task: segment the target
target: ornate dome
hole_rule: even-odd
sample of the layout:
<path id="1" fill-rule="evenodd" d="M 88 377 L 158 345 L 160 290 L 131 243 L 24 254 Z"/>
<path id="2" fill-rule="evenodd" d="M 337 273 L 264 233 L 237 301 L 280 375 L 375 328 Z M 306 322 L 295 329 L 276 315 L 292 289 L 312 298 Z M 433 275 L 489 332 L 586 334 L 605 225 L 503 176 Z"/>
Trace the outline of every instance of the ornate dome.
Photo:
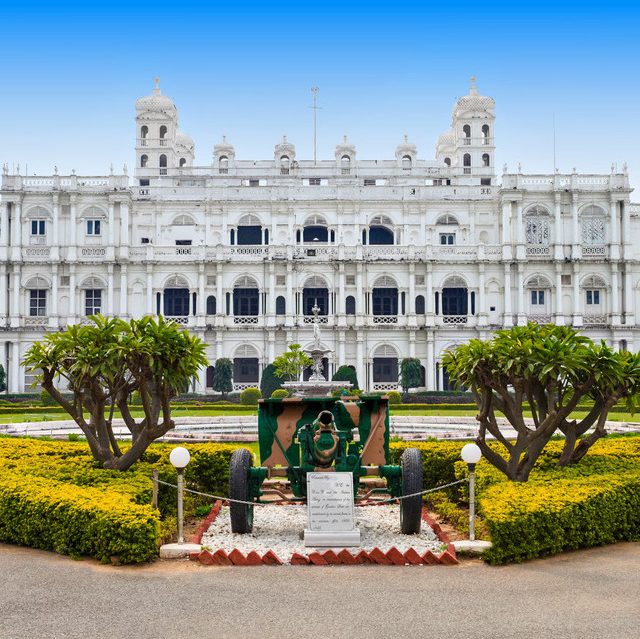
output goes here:
<path id="1" fill-rule="evenodd" d="M 162 95 L 159 86 L 159 78 L 155 78 L 155 87 L 152 95 L 142 97 L 136 100 L 135 107 L 137 111 L 142 111 L 162 113 L 169 112 L 175 115 L 176 111 L 176 108 L 172 100 L 168 96 Z"/>
<path id="2" fill-rule="evenodd" d="M 471 85 L 469 94 L 458 99 L 454 108 L 454 116 L 465 111 L 493 111 L 495 108 L 495 101 L 492 97 L 478 95 L 475 75 L 471 79 Z"/>
<path id="3" fill-rule="evenodd" d="M 177 131 L 175 137 L 175 141 L 176 145 L 179 145 L 191 150 L 194 148 L 194 144 L 193 140 L 190 136 L 185 133 L 181 131 Z"/>
<path id="4" fill-rule="evenodd" d="M 347 135 L 345 135 L 342 142 L 336 145 L 335 155 L 338 160 L 344 155 L 355 156 L 356 152 L 356 147 L 348 141 Z"/>
<path id="5" fill-rule="evenodd" d="M 417 149 L 416 145 L 410 142 L 407 135 L 405 135 L 403 140 L 396 148 L 396 157 L 399 158 L 405 155 L 409 155 L 414 156 L 417 154 Z"/>
<path id="6" fill-rule="evenodd" d="M 454 133 L 450 130 L 441 135 L 438 139 L 437 144 L 438 147 L 442 147 L 453 146 L 455 140 Z"/>
<path id="7" fill-rule="evenodd" d="M 235 150 L 233 145 L 228 142 L 226 136 L 222 136 L 222 141 L 214 146 L 214 156 L 216 157 L 225 156 L 229 158 L 235 158 Z"/>

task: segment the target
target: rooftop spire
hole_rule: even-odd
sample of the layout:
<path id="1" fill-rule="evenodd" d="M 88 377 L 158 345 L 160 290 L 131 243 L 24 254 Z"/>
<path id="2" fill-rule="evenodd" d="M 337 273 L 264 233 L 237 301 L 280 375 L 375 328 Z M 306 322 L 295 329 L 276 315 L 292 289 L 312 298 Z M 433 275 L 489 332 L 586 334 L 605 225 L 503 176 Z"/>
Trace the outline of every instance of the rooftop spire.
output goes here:
<path id="1" fill-rule="evenodd" d="M 476 77 L 474 74 L 471 78 L 470 91 L 470 95 L 474 96 L 478 94 L 476 84 Z"/>
<path id="2" fill-rule="evenodd" d="M 160 77 L 156 76 L 154 79 L 154 82 L 155 86 L 153 92 L 154 95 L 160 95 L 160 86 L 159 88 L 160 81 Z"/>

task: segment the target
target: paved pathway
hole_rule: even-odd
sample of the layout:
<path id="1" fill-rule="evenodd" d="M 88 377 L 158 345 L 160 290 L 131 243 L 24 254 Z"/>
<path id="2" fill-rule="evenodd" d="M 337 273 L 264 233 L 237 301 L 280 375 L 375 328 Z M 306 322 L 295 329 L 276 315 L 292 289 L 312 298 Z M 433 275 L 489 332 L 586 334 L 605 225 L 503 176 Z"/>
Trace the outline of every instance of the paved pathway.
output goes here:
<path id="1" fill-rule="evenodd" d="M 101 566 L 91 561 L 78 562 L 49 553 L 0 545 L 0 573 L 4 579 L 0 594 L 0 638 L 5 639 L 114 639 L 131 636 L 137 639 L 285 637 L 378 638 L 430 637 L 448 639 L 510 639 L 533 637 L 540 639 L 637 639 L 640 622 L 640 543 L 628 543 L 569 554 L 507 567 L 491 568 L 477 561 L 468 561 L 457 567 L 309 567 L 209 568 L 186 563 L 157 563 L 150 566 L 116 568 Z"/>

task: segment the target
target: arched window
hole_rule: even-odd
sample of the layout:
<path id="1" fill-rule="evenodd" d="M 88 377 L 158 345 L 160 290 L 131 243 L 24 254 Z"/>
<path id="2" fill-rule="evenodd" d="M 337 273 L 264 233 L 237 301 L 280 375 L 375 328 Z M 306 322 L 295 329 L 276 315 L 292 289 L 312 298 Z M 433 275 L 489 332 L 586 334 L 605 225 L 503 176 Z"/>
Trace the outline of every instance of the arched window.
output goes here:
<path id="1" fill-rule="evenodd" d="M 328 315 L 329 305 L 329 290 L 327 284 L 322 277 L 314 276 L 306 280 L 303 290 L 303 312 L 305 316 L 313 316 L 313 309 L 316 304 L 319 309 L 319 315 L 324 316 Z"/>
<path id="2" fill-rule="evenodd" d="M 529 314 L 533 316 L 543 316 L 545 321 L 550 321 L 549 317 L 551 306 L 551 283 L 545 276 L 535 275 L 528 279 L 525 285 L 528 291 L 528 302 Z"/>
<path id="3" fill-rule="evenodd" d="M 167 175 L 167 156 L 163 154 L 161 154 L 159 159 L 160 175 Z"/>
<path id="4" fill-rule="evenodd" d="M 415 313 L 418 315 L 424 315 L 425 313 L 425 300 L 424 296 L 420 295 L 418 295 L 415 299 Z"/>
<path id="5" fill-rule="evenodd" d="M 280 173 L 283 175 L 287 175 L 289 174 L 290 164 L 290 160 L 288 156 L 287 155 L 283 155 L 280 159 Z"/>
<path id="6" fill-rule="evenodd" d="M 148 128 L 145 124 L 143 127 L 142 125 L 140 132 L 141 142 L 141 146 L 147 146 Z"/>
<path id="7" fill-rule="evenodd" d="M 237 349 L 234 358 L 234 368 L 233 379 L 234 383 L 258 385 L 259 377 L 259 360 L 255 348 L 249 344 L 245 344 Z"/>
<path id="8" fill-rule="evenodd" d="M 384 276 L 377 279 L 372 290 L 372 314 L 375 316 L 396 316 L 398 313 L 398 290 L 397 285 L 394 279 L 388 276 Z"/>
<path id="9" fill-rule="evenodd" d="M 262 233 L 262 226 L 259 218 L 254 215 L 245 215 L 238 221 L 237 236 L 237 245 L 262 245 L 263 234 Z"/>
<path id="10" fill-rule="evenodd" d="M 471 141 L 470 139 L 471 137 L 471 129 L 470 125 L 466 124 L 463 127 L 463 142 L 465 145 L 469 145 Z"/>
<path id="11" fill-rule="evenodd" d="M 468 154 L 464 154 L 463 159 L 464 174 L 470 174 L 471 172 L 471 155 L 467 153 Z"/>
<path id="12" fill-rule="evenodd" d="M 390 219 L 385 216 L 376 216 L 371 220 L 369 230 L 369 245 L 392 245 L 394 241 L 393 225 Z"/>
<path id="13" fill-rule="evenodd" d="M 208 366 L 206 369 L 206 379 L 205 384 L 206 388 L 212 389 L 214 385 L 214 378 L 215 366 Z"/>
<path id="14" fill-rule="evenodd" d="M 186 159 L 184 158 L 180 158 L 179 162 L 179 166 L 182 167 L 184 167 L 186 164 Z"/>
<path id="15" fill-rule="evenodd" d="M 374 353 L 373 360 L 373 383 L 383 383 L 392 384 L 398 382 L 398 355 L 394 348 L 388 345 L 378 346 Z"/>
<path id="16" fill-rule="evenodd" d="M 97 315 L 102 312 L 103 293 L 104 283 L 96 277 L 89 277 L 83 281 L 81 286 L 84 291 L 85 301 L 85 316 Z"/>
<path id="17" fill-rule="evenodd" d="M 459 223 L 456 217 L 450 214 L 446 214 L 437 219 L 436 225 L 458 225 Z"/>
<path id="18" fill-rule="evenodd" d="M 345 154 L 341 158 L 341 171 L 342 175 L 350 175 L 351 160 L 350 156 Z"/>
<path id="19" fill-rule="evenodd" d="M 317 215 L 315 215 L 308 218 L 305 222 L 303 233 L 303 241 L 311 243 L 327 243 L 329 238 L 328 230 L 326 222 L 324 218 Z"/>
<path id="20" fill-rule="evenodd" d="M 490 133 L 489 125 L 485 124 L 484 124 L 481 129 L 483 142 L 484 145 L 488 145 L 490 143 L 489 138 L 489 131 Z"/>
<path id="21" fill-rule="evenodd" d="M 182 276 L 173 276 L 165 284 L 163 295 L 163 315 L 167 317 L 187 317 L 189 314 L 189 307 L 190 301 L 188 283 Z"/>
<path id="22" fill-rule="evenodd" d="M 160 146 L 165 146 L 165 140 L 168 130 L 166 126 L 162 125 L 159 130 Z"/>
<path id="23" fill-rule="evenodd" d="M 251 277 L 245 276 L 238 279 L 234 285 L 233 296 L 233 314 L 236 316 L 257 316 L 259 313 L 259 291 L 257 282 Z"/>
<path id="24" fill-rule="evenodd" d="M 354 296 L 350 295 L 346 297 L 345 304 L 345 313 L 348 315 L 356 315 L 356 301 Z"/>
<path id="25" fill-rule="evenodd" d="M 140 164 L 141 168 L 146 168 L 148 164 L 148 156 L 146 155 L 142 155 L 140 159 Z"/>
<path id="26" fill-rule="evenodd" d="M 29 291 L 29 316 L 34 317 L 43 317 L 47 315 L 47 293 L 50 285 L 43 277 L 37 276 L 30 279 L 24 287 Z"/>
<path id="27" fill-rule="evenodd" d="M 222 174 L 228 174 L 228 168 L 229 162 L 228 157 L 223 155 L 224 156 L 220 156 L 219 161 L 219 173 Z"/>
<path id="28" fill-rule="evenodd" d="M 484 153 L 482 156 L 483 167 L 489 167 L 490 165 L 490 158 L 489 154 Z"/>
<path id="29" fill-rule="evenodd" d="M 276 299 L 276 315 L 281 315 L 281 316 L 286 314 L 286 301 L 284 296 L 278 296 Z"/>
<path id="30" fill-rule="evenodd" d="M 406 155 L 402 157 L 402 166 L 403 170 L 410 170 L 412 165 L 412 161 L 411 156 L 407 155 Z"/>
<path id="31" fill-rule="evenodd" d="M 444 160 L 445 166 L 446 164 L 449 168 L 451 165 L 451 158 L 449 157 L 445 157 Z"/>
<path id="32" fill-rule="evenodd" d="M 172 222 L 172 226 L 191 226 L 195 225 L 194 219 L 189 215 L 182 214 L 175 217 Z"/>
<path id="33" fill-rule="evenodd" d="M 527 245 L 540 246 L 548 246 L 550 242 L 550 215 L 548 210 L 540 206 L 532 206 L 525 214 L 525 237 Z"/>
<path id="34" fill-rule="evenodd" d="M 606 219 L 604 210 L 598 206 L 591 205 L 584 208 L 580 213 L 582 232 L 582 240 L 583 244 L 591 246 L 600 246 L 606 244 Z"/>
<path id="35" fill-rule="evenodd" d="M 445 316 L 466 316 L 468 312 L 468 292 L 467 285 L 463 278 L 457 276 L 453 276 L 446 279 L 443 284 L 442 293 L 442 314 Z"/>
<path id="36" fill-rule="evenodd" d="M 211 295 L 207 297 L 206 302 L 206 314 L 209 315 L 215 315 L 216 313 L 216 297 L 212 295 Z"/>

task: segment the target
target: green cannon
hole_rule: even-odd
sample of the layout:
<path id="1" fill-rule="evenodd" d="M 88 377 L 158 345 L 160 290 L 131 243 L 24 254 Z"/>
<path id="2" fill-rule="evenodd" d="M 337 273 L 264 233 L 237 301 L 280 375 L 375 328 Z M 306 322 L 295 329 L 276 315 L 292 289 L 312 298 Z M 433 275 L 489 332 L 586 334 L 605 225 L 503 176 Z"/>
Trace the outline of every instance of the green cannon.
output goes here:
<path id="1" fill-rule="evenodd" d="M 260 400 L 258 414 L 260 466 L 254 467 L 251 452 L 243 447 L 233 452 L 230 465 L 230 498 L 248 503 L 230 502 L 231 527 L 234 533 L 248 533 L 252 531 L 254 502 L 263 503 L 274 495 L 294 501 L 305 501 L 308 472 L 348 472 L 353 474 L 354 499 L 366 499 L 378 494 L 385 494 L 395 498 L 412 495 L 400 500 L 400 530 L 407 535 L 420 532 L 422 501 L 419 493 L 422 489 L 422 464 L 419 450 L 412 448 L 404 450 L 399 465 L 389 464 L 389 414 L 388 399 L 384 396 L 362 394 L 359 398 L 312 397 Z M 383 481 L 370 482 L 376 477 Z"/>

